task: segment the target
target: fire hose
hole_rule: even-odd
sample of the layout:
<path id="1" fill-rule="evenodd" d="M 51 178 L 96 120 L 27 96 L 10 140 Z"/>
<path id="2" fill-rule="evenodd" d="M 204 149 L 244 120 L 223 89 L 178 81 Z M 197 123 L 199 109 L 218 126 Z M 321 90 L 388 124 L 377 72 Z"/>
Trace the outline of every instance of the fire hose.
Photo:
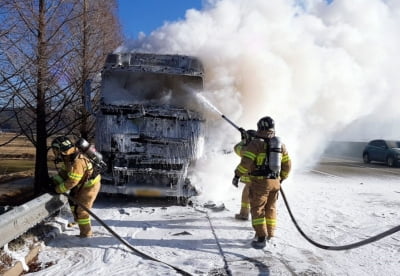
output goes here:
<path id="1" fill-rule="evenodd" d="M 289 214 L 291 219 L 299 233 L 309 242 L 315 246 L 322 249 L 336 251 L 352 249 L 371 243 L 379 240 L 385 237 L 393 234 L 399 231 L 400 231 L 400 225 L 399 225 L 381 233 L 366 239 L 360 241 L 345 245 L 334 246 L 330 245 L 324 245 L 317 242 L 308 237 L 300 227 L 297 222 L 293 215 L 289 205 L 288 201 L 282 188 L 281 186 L 280 191 L 280 192 L 283 198 L 284 202 Z"/>

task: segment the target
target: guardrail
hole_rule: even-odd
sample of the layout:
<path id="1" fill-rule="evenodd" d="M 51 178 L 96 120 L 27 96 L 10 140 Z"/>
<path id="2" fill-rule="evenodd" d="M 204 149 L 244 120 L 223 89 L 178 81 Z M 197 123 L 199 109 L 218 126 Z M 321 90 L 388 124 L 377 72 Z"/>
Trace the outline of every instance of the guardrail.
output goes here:
<path id="1" fill-rule="evenodd" d="M 44 194 L 22 205 L 15 207 L 9 211 L 1 215 L 0 216 L 0 247 L 1 247 L 20 236 L 31 228 L 62 208 L 67 202 L 67 198 L 63 195 L 58 195 Z"/>

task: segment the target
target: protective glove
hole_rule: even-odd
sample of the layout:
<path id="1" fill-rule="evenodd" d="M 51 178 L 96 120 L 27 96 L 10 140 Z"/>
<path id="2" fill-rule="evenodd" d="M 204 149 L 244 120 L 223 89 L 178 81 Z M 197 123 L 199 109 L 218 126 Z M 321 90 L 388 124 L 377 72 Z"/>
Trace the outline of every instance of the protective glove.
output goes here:
<path id="1" fill-rule="evenodd" d="M 51 178 L 52 182 L 53 192 L 58 194 L 61 193 L 62 193 L 60 184 L 64 183 L 64 181 L 60 175 L 56 175 Z"/>
<path id="2" fill-rule="evenodd" d="M 236 187 L 237 189 L 238 187 L 238 185 L 240 177 L 236 175 L 235 175 L 233 179 L 232 180 L 232 185 Z"/>
<path id="3" fill-rule="evenodd" d="M 239 128 L 239 130 L 241 134 L 241 139 L 244 143 L 245 142 L 247 141 L 249 137 L 248 138 L 248 134 L 245 129 L 241 128 Z"/>

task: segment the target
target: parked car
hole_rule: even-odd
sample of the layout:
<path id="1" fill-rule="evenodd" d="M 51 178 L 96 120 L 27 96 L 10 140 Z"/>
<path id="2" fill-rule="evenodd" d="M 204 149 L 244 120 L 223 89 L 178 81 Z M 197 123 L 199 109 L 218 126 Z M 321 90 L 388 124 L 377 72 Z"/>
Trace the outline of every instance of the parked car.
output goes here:
<path id="1" fill-rule="evenodd" d="M 363 159 L 364 163 L 369 163 L 372 161 L 383 162 L 387 164 L 387 165 L 391 167 L 400 165 L 400 141 L 390 140 L 376 139 L 378 140 L 373 140 L 369 142 L 366 146 L 363 151 Z"/>

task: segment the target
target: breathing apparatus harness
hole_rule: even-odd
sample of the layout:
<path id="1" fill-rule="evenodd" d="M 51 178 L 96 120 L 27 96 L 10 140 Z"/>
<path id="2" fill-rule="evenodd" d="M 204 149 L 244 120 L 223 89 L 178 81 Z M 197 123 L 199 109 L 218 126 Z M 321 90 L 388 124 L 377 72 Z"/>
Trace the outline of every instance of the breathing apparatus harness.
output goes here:
<path id="1" fill-rule="evenodd" d="M 270 179 L 275 179 L 279 177 L 280 172 L 281 168 L 282 150 L 282 143 L 280 138 L 276 136 L 269 138 L 265 138 L 256 136 L 264 141 L 266 149 L 266 156 L 264 164 L 256 166 L 256 170 L 251 173 L 251 175 L 256 176 L 263 176 Z"/>
<path id="2" fill-rule="evenodd" d="M 101 174 L 106 166 L 106 164 L 103 160 L 103 157 L 101 153 L 97 151 L 95 147 L 83 138 L 79 138 L 75 145 L 82 154 L 88 158 L 91 162 L 93 166 L 93 171 L 92 176 L 89 178 L 92 179 L 96 178 L 99 174 Z"/>

